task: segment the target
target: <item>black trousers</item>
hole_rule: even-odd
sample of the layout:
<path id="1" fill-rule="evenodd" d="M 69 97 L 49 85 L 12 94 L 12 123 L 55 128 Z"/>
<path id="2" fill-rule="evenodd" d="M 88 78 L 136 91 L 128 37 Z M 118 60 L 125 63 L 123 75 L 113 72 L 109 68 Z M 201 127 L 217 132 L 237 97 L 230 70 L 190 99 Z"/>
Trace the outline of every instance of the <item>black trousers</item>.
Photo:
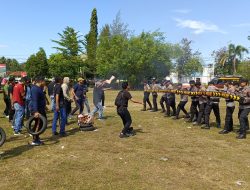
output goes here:
<path id="1" fill-rule="evenodd" d="M 132 123 L 132 122 L 131 116 L 127 108 L 118 108 L 117 111 L 118 115 L 121 117 L 124 127 L 122 131 L 123 134 L 125 134 L 129 132 L 130 131 L 130 127 Z"/>
<path id="2" fill-rule="evenodd" d="M 157 99 L 158 95 L 156 94 L 157 95 L 153 95 L 153 110 L 158 111 Z"/>
<path id="3" fill-rule="evenodd" d="M 102 105 L 104 108 L 105 104 L 105 94 L 103 92 L 102 97 Z"/>
<path id="4" fill-rule="evenodd" d="M 170 115 L 171 111 L 170 110 L 171 107 L 173 112 L 172 115 L 175 116 L 176 114 L 176 106 L 175 99 L 171 98 L 173 99 L 168 99 L 167 102 L 167 108 L 166 115 Z"/>
<path id="5" fill-rule="evenodd" d="M 180 111 L 183 111 L 186 116 L 188 115 L 187 110 L 186 112 L 185 106 L 187 102 L 188 101 L 180 101 L 177 107 L 176 117 L 179 117 Z"/>
<path id="6" fill-rule="evenodd" d="M 226 110 L 225 123 L 224 130 L 231 131 L 233 131 L 233 115 L 235 108 L 235 106 L 231 107 L 227 107 Z"/>
<path id="7" fill-rule="evenodd" d="M 167 106 L 167 98 L 164 96 L 162 96 L 160 100 L 160 104 L 163 111 L 165 111 L 166 110 Z M 165 102 L 165 106 L 164 105 Z M 166 106 L 166 108 L 164 107 Z"/>
<path id="8" fill-rule="evenodd" d="M 250 111 L 250 108 L 245 108 L 247 109 L 240 109 L 238 115 L 240 123 L 240 133 L 242 134 L 246 134 L 246 131 L 249 130 L 249 124 L 248 115 Z"/>
<path id="9" fill-rule="evenodd" d="M 146 92 L 144 92 L 144 96 L 143 101 L 144 106 L 146 109 L 146 105 L 148 102 L 149 107 L 152 108 L 152 105 L 149 99 L 150 93 Z"/>
<path id="10" fill-rule="evenodd" d="M 205 109 L 205 124 L 209 126 L 209 124 L 210 116 L 212 109 L 216 118 L 216 122 L 218 126 L 218 123 L 220 126 L 221 122 L 220 115 L 219 105 L 218 103 L 208 102 Z"/>
<path id="11" fill-rule="evenodd" d="M 195 117 L 197 120 L 198 116 L 198 112 L 199 102 L 197 101 L 192 101 L 190 108 L 190 119 L 192 122 Z"/>
<path id="12" fill-rule="evenodd" d="M 205 114 L 205 110 L 207 103 L 201 103 L 203 104 L 199 104 L 199 110 L 198 114 L 197 123 L 200 124 L 202 123 L 202 119 L 204 119 Z"/>
<path id="13" fill-rule="evenodd" d="M 8 98 L 4 98 L 5 106 L 6 106 L 4 112 L 4 113 L 7 117 L 9 115 L 10 103 L 10 99 Z"/>

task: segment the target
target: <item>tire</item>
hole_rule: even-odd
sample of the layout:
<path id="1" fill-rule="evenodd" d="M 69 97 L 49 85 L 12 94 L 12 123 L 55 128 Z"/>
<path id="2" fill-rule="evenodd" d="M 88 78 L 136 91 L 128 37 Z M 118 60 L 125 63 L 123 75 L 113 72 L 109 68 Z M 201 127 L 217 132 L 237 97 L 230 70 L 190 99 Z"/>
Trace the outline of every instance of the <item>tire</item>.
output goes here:
<path id="1" fill-rule="evenodd" d="M 92 131 L 96 129 L 92 124 L 91 126 L 85 127 L 80 127 L 80 130 L 83 131 Z"/>
<path id="2" fill-rule="evenodd" d="M 6 135 L 4 130 L 0 127 L 0 147 L 3 145 L 6 139 Z"/>
<path id="3" fill-rule="evenodd" d="M 29 134 L 34 135 L 39 135 L 43 133 L 44 133 L 47 128 L 47 119 L 43 116 L 41 114 L 39 117 L 41 123 L 42 121 L 42 128 L 38 131 L 34 132 L 32 129 L 33 125 L 32 127 L 32 122 L 35 121 L 36 118 L 34 116 L 30 117 L 26 124 L 26 127 Z"/>

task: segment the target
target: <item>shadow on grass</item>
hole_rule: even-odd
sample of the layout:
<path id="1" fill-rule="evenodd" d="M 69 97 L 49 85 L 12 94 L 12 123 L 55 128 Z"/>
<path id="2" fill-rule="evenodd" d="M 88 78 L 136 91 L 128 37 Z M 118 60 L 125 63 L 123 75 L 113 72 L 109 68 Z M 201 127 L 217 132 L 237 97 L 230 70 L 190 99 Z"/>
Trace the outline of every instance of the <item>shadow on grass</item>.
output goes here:
<path id="1" fill-rule="evenodd" d="M 27 151 L 28 151 L 34 148 L 33 146 L 29 145 L 23 145 L 16 147 L 6 151 L 2 154 L 0 158 L 3 159 L 8 159 L 19 156 L 20 155 Z"/>
<path id="2" fill-rule="evenodd" d="M 148 132 L 144 132 L 143 129 L 134 129 L 133 131 L 136 133 L 146 133 Z"/>

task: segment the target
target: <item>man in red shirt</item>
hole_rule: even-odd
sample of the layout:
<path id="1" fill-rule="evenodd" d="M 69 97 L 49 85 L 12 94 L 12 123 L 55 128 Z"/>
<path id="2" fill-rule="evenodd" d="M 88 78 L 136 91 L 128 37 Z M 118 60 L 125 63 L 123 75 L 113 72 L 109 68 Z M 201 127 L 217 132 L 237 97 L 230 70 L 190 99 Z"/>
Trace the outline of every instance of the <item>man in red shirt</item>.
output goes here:
<path id="1" fill-rule="evenodd" d="M 15 119 L 14 126 L 14 135 L 20 135 L 21 130 L 22 126 L 22 122 L 24 114 L 25 106 L 24 99 L 25 93 L 24 88 L 24 84 L 25 78 L 22 78 L 20 82 L 14 86 L 13 93 L 13 105 L 15 110 L 15 114 L 14 119 Z"/>

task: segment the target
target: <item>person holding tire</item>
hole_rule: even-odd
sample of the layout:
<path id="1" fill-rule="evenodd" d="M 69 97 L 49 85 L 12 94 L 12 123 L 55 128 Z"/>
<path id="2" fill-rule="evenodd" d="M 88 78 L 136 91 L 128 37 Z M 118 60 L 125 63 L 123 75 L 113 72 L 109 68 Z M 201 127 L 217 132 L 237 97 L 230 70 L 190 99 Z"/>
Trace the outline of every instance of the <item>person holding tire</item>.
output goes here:
<path id="1" fill-rule="evenodd" d="M 35 121 L 35 126 L 33 129 L 33 131 L 39 131 L 42 127 L 43 123 L 38 119 L 40 115 L 44 116 L 46 119 L 46 102 L 45 95 L 43 91 L 43 87 L 45 86 L 45 82 L 44 77 L 37 77 L 35 80 L 35 86 L 34 84 L 31 88 L 31 111 L 35 118 L 37 118 Z M 33 141 L 30 145 L 37 146 L 43 145 L 43 142 L 41 142 L 39 135 L 33 135 Z"/>

